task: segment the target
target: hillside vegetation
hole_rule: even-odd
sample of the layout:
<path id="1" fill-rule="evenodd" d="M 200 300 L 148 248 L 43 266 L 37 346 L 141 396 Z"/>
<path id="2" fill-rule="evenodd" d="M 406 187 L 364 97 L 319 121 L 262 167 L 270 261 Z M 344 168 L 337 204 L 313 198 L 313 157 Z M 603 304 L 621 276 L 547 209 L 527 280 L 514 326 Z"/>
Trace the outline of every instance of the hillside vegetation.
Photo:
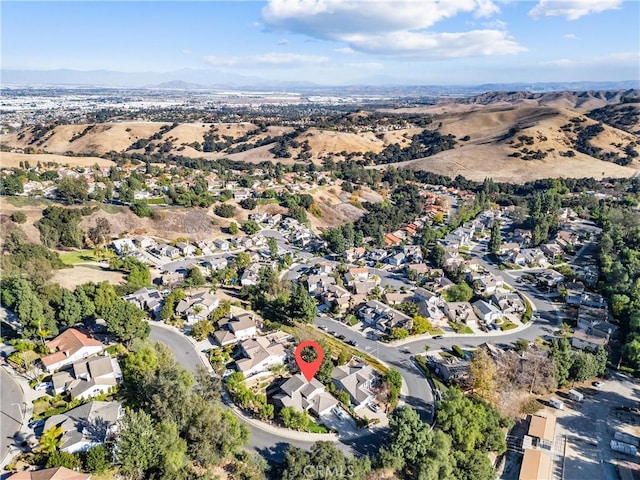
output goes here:
<path id="1" fill-rule="evenodd" d="M 73 166 L 92 162 L 104 165 L 111 160 L 118 162 L 129 159 L 159 163 L 174 161 L 184 164 L 188 159 L 211 160 L 227 159 L 249 163 L 278 162 L 285 164 L 338 162 L 349 159 L 373 167 L 390 164 L 451 175 L 460 173 L 471 179 L 481 180 L 489 176 L 501 181 L 525 181 L 553 176 L 568 177 L 632 176 L 636 174 L 640 135 L 638 91 L 533 93 L 525 92 L 491 92 L 464 99 L 447 99 L 428 106 L 327 115 L 315 114 L 299 118 L 275 115 L 265 122 L 210 123 L 120 122 L 67 125 L 61 124 L 33 125 L 2 136 L 5 161 L 11 164 L 26 160 L 26 154 L 37 154 L 30 163 L 52 161 Z"/>

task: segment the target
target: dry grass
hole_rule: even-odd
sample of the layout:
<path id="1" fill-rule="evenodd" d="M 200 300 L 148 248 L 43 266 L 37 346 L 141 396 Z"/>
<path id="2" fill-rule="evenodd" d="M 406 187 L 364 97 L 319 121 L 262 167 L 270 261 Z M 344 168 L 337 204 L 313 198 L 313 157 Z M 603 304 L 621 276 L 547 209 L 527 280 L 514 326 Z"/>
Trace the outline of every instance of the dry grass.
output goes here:
<path id="1" fill-rule="evenodd" d="M 58 284 L 63 287 L 72 290 L 77 286 L 85 283 L 92 282 L 96 283 L 106 281 L 114 285 L 124 283 L 124 276 L 122 273 L 101 269 L 97 267 L 81 266 L 76 266 L 71 269 L 56 270 L 51 280 L 53 283 Z"/>
<path id="2" fill-rule="evenodd" d="M 97 164 L 101 167 L 109 167 L 115 164 L 111 160 L 95 157 L 73 157 L 56 154 L 27 154 L 8 152 L 0 152 L 0 166 L 8 168 L 19 167 L 20 162 L 27 161 L 32 165 L 36 165 L 39 161 L 43 164 L 49 162 L 54 162 L 62 166 L 77 167 L 90 167 Z"/>

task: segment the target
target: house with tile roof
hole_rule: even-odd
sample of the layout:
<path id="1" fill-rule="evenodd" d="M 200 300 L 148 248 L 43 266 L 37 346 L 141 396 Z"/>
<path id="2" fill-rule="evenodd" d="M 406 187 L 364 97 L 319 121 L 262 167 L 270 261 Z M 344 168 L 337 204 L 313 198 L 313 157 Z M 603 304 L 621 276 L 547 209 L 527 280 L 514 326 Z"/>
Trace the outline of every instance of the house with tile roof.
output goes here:
<path id="1" fill-rule="evenodd" d="M 277 365 L 281 365 L 285 363 L 287 357 L 287 353 L 283 345 L 275 339 L 270 336 L 264 336 L 245 340 L 240 343 L 240 350 L 244 358 L 242 358 L 236 361 L 236 369 L 244 374 L 245 378 L 247 378 L 258 373 L 264 372 Z"/>
<path id="2" fill-rule="evenodd" d="M 88 334 L 74 328 L 69 328 L 55 338 L 45 343 L 45 347 L 51 353 L 41 358 L 41 363 L 47 371 L 53 372 L 65 366 L 70 365 L 79 360 L 89 357 L 98 353 L 104 349 L 105 345 Z"/>
<path id="3" fill-rule="evenodd" d="M 254 337 L 257 332 L 257 323 L 252 315 L 248 313 L 245 313 L 240 315 L 224 318 L 218 321 L 219 330 L 214 333 L 214 338 L 219 346 L 224 346 L 236 343 L 240 341 Z"/>
<path id="4" fill-rule="evenodd" d="M 91 474 L 82 473 L 63 467 L 56 467 L 40 470 L 30 470 L 18 472 L 7 478 L 7 480 L 91 480 Z"/>

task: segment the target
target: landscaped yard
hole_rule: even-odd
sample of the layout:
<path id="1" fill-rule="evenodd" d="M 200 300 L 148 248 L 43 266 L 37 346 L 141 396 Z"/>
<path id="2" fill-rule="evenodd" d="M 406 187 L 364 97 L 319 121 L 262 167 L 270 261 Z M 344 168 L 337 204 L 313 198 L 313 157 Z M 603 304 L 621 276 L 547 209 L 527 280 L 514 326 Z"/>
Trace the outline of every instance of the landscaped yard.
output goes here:
<path id="1" fill-rule="evenodd" d="M 499 325 L 499 326 L 502 331 L 506 331 L 517 328 L 516 324 L 506 319 L 504 319 Z"/>
<path id="2" fill-rule="evenodd" d="M 468 326 L 464 324 L 455 322 L 448 322 L 452 329 L 453 328 L 456 333 L 461 334 L 472 334 L 474 333 L 472 329 Z"/>

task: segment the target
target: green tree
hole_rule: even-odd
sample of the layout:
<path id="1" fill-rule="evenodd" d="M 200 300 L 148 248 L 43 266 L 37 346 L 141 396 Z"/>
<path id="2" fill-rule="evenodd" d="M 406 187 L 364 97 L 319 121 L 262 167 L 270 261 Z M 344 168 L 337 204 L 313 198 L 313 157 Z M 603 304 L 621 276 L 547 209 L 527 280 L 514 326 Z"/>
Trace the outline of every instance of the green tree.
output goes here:
<path id="1" fill-rule="evenodd" d="M 136 480 L 146 478 L 146 473 L 155 465 L 158 455 L 158 439 L 151 416 L 145 412 L 128 409 L 121 423 L 115 449 L 117 461 L 120 466 L 120 473 L 127 479 Z"/>
<path id="2" fill-rule="evenodd" d="M 190 333 L 192 337 L 198 341 L 205 340 L 209 336 L 213 334 L 214 330 L 213 323 L 209 320 L 204 319 L 197 322 L 192 326 Z"/>
<path id="3" fill-rule="evenodd" d="M 554 364 L 554 369 L 556 381 L 559 386 L 565 385 L 570 377 L 570 370 L 573 364 L 573 358 L 571 350 L 571 346 L 566 338 L 554 339 L 553 338 L 550 351 Z"/>
<path id="4" fill-rule="evenodd" d="M 87 451 L 84 460 L 84 469 L 91 473 L 99 474 L 103 473 L 109 469 L 111 465 L 111 454 L 105 445 L 98 445 Z"/>
<path id="5" fill-rule="evenodd" d="M 206 283 L 206 279 L 198 267 L 193 267 L 189 269 L 185 283 L 184 281 L 185 286 L 192 287 L 202 286 Z"/>
<path id="6" fill-rule="evenodd" d="M 169 320 L 174 317 L 175 313 L 175 308 L 178 302 L 186 298 L 184 291 L 180 289 L 175 289 L 166 296 L 160 315 L 163 320 Z"/>
<path id="7" fill-rule="evenodd" d="M 500 251 L 502 239 L 500 229 L 500 222 L 495 221 L 491 229 L 490 238 L 488 245 L 489 252 L 496 254 Z"/>
<path id="8" fill-rule="evenodd" d="M 260 231 L 260 227 L 258 223 L 252 220 L 250 220 L 244 223 L 243 222 L 242 228 L 244 232 L 248 235 L 252 235 Z"/>
<path id="9" fill-rule="evenodd" d="M 234 260 L 234 263 L 237 269 L 242 269 L 249 265 L 251 261 L 250 256 L 247 252 L 239 252 Z"/>
<path id="10" fill-rule="evenodd" d="M 453 302 L 466 302 L 470 301 L 473 296 L 473 291 L 469 285 L 465 282 L 462 282 L 453 286 L 446 291 L 446 296 L 448 301 Z"/>
<path id="11" fill-rule="evenodd" d="M 133 213 L 139 217 L 143 218 L 146 217 L 153 217 L 153 211 L 145 201 L 141 200 L 135 200 L 130 204 L 130 208 Z"/>
<path id="12" fill-rule="evenodd" d="M 120 301 L 115 303 L 106 309 L 103 315 L 107 326 L 107 331 L 112 334 L 120 341 L 129 344 L 135 338 L 139 338 L 143 339 L 149 336 L 150 330 L 149 324 L 144 320 L 145 316 L 144 312 L 136 306 L 132 304 L 119 299 Z"/>
<path id="13" fill-rule="evenodd" d="M 56 188 L 59 197 L 64 201 L 70 203 L 81 203 L 88 200 L 89 196 L 87 180 L 83 176 L 75 177 L 68 176 L 58 181 Z"/>
<path id="14" fill-rule="evenodd" d="M 82 321 L 82 306 L 78 301 L 76 295 L 67 289 L 63 289 L 61 301 L 58 310 L 58 318 L 59 322 L 68 327 L 73 326 Z"/>
<path id="15" fill-rule="evenodd" d="M 306 411 L 298 411 L 292 407 L 285 407 L 281 409 L 279 414 L 284 426 L 295 430 L 306 430 L 311 420 L 309 416 Z"/>
<path id="16" fill-rule="evenodd" d="M 237 235 L 239 231 L 239 229 L 237 223 L 231 221 L 228 228 L 229 234 L 233 235 Z"/>
<path id="17" fill-rule="evenodd" d="M 156 426 L 156 442 L 158 453 L 157 469 L 161 471 L 164 479 L 172 479 L 177 478 L 179 474 L 184 468 L 187 462 L 187 445 L 185 440 L 180 437 L 178 428 L 176 424 L 172 422 L 163 422 Z"/>
<path id="18" fill-rule="evenodd" d="M 214 209 L 214 213 L 218 216 L 225 218 L 229 218 L 234 217 L 235 213 L 236 215 L 236 210 L 234 206 L 230 204 L 219 204 L 221 205 L 217 205 Z"/>
<path id="19" fill-rule="evenodd" d="M 310 295 L 302 283 L 297 283 L 294 287 L 289 302 L 289 316 L 291 320 L 306 323 L 313 323 L 317 314 L 317 306 L 314 299 Z"/>

